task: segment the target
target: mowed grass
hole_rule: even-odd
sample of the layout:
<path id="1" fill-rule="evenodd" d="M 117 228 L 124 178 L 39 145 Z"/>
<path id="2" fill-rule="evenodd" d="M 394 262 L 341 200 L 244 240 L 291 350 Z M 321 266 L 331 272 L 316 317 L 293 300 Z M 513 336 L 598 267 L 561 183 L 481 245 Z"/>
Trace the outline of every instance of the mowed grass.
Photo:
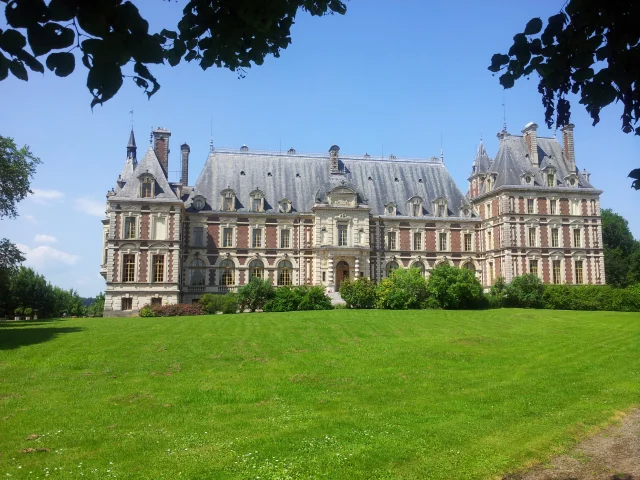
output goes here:
<path id="1" fill-rule="evenodd" d="M 552 456 L 640 401 L 640 314 L 510 310 L 462 312 L 436 311 L 338 311 L 170 318 L 92 319 L 0 324 L 0 477 L 4 478 L 287 479 L 293 478 L 370 479 L 457 479 L 494 478 Z"/>

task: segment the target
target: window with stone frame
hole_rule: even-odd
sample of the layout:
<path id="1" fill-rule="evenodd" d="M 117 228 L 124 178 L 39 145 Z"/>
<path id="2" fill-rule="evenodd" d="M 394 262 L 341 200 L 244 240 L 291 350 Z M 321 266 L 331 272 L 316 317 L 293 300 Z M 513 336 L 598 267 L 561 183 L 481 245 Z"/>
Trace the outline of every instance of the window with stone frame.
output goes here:
<path id="1" fill-rule="evenodd" d="M 220 262 L 219 269 L 220 274 L 219 277 L 219 285 L 224 286 L 231 286 L 235 284 L 235 265 L 232 260 L 227 259 Z"/>
<path id="2" fill-rule="evenodd" d="M 262 210 L 262 199 L 260 198 L 253 198 L 252 201 L 252 211 L 257 212 L 261 212 Z"/>
<path id="3" fill-rule="evenodd" d="M 491 204 L 490 202 L 486 204 L 486 218 L 490 218 L 492 217 Z"/>
<path id="4" fill-rule="evenodd" d="M 489 262 L 489 282 L 492 284 L 495 276 L 494 266 L 493 262 Z"/>
<path id="5" fill-rule="evenodd" d="M 257 189 L 250 192 L 251 206 L 251 211 L 256 212 L 264 212 L 264 194 L 261 190 Z"/>
<path id="6" fill-rule="evenodd" d="M 447 251 L 448 249 L 448 234 L 445 232 L 440 232 L 439 235 L 439 250 L 442 251 Z"/>
<path id="7" fill-rule="evenodd" d="M 348 246 L 348 225 L 344 224 L 338 224 L 337 226 L 338 246 Z"/>
<path id="8" fill-rule="evenodd" d="M 122 298 L 121 299 L 121 309 L 124 310 L 132 310 L 133 306 L 133 298 L 124 297 Z"/>
<path id="9" fill-rule="evenodd" d="M 414 232 L 413 235 L 413 250 L 415 251 L 419 251 L 423 250 L 422 237 L 422 233 L 420 232 Z"/>
<path id="10" fill-rule="evenodd" d="M 124 239 L 133 239 L 137 238 L 136 217 L 132 216 L 127 216 L 124 220 Z"/>
<path id="11" fill-rule="evenodd" d="M 535 212 L 535 204 L 534 199 L 527 199 L 527 213 L 530 214 L 534 214 Z"/>
<path id="12" fill-rule="evenodd" d="M 152 239 L 157 240 L 165 240 L 167 235 L 166 224 L 166 217 L 162 216 L 163 217 L 153 217 L 153 222 Z"/>
<path id="13" fill-rule="evenodd" d="M 224 227 L 223 230 L 222 234 L 223 238 L 222 239 L 222 243 L 223 247 L 233 247 L 233 228 L 231 227 Z"/>
<path id="14" fill-rule="evenodd" d="M 446 205 L 441 203 L 437 205 L 437 216 L 442 217 L 446 216 Z"/>
<path id="15" fill-rule="evenodd" d="M 583 261 L 581 260 L 576 260 L 575 263 L 575 278 L 576 278 L 575 282 L 576 284 L 580 284 L 584 283 L 583 265 Z"/>
<path id="16" fill-rule="evenodd" d="M 559 284 L 562 282 L 561 271 L 561 260 L 553 260 L 552 263 L 552 282 L 555 284 Z"/>
<path id="17" fill-rule="evenodd" d="M 396 244 L 397 232 L 393 231 L 389 231 L 391 232 L 387 232 L 387 250 L 395 250 L 396 248 Z"/>
<path id="18" fill-rule="evenodd" d="M 288 228 L 284 228 L 280 230 L 280 248 L 284 249 L 289 248 L 291 248 L 291 232 Z"/>
<path id="19" fill-rule="evenodd" d="M 390 277 L 392 275 L 393 271 L 397 270 L 399 267 L 398 263 L 394 261 L 392 261 L 387 263 L 385 271 L 386 275 L 386 277 Z"/>
<path id="20" fill-rule="evenodd" d="M 553 187 L 554 185 L 555 187 L 555 174 L 550 172 L 548 173 L 547 174 L 547 186 Z"/>
<path id="21" fill-rule="evenodd" d="M 412 206 L 412 216 L 417 217 L 422 215 L 422 205 L 419 203 L 413 203 Z"/>
<path id="22" fill-rule="evenodd" d="M 573 230 L 573 247 L 576 248 L 580 248 L 582 247 L 581 230 L 577 228 Z"/>
<path id="23" fill-rule="evenodd" d="M 226 197 L 223 200 L 223 210 L 226 211 L 231 211 L 235 210 L 234 207 L 235 198 Z"/>
<path id="24" fill-rule="evenodd" d="M 557 228 L 552 228 L 551 231 L 551 247 L 559 247 L 559 229 Z"/>
<path id="25" fill-rule="evenodd" d="M 262 229 L 260 228 L 254 228 L 252 232 L 252 248 L 262 248 Z"/>
<path id="26" fill-rule="evenodd" d="M 570 199 L 570 214 L 573 215 L 580 215 L 580 201 L 576 199 L 572 199 L 571 201 Z"/>
<path id="27" fill-rule="evenodd" d="M 140 193 L 141 198 L 154 198 L 154 185 L 155 181 L 153 177 L 146 175 L 141 180 L 141 195 Z"/>
<path id="28" fill-rule="evenodd" d="M 472 234 L 470 233 L 465 233 L 463 239 L 464 237 L 464 251 L 467 252 L 472 251 Z"/>
<path id="29" fill-rule="evenodd" d="M 292 286 L 292 277 L 293 267 L 290 261 L 286 260 L 283 260 L 278 263 L 278 286 Z"/>
<path id="30" fill-rule="evenodd" d="M 151 298 L 151 306 L 161 306 L 162 304 L 162 297 L 155 297 Z"/>
<path id="31" fill-rule="evenodd" d="M 552 199 L 548 202 L 550 202 L 550 214 L 554 215 L 557 214 L 557 201 L 556 199 Z"/>
<path id="32" fill-rule="evenodd" d="M 262 261 L 258 259 L 255 259 L 250 262 L 249 267 L 249 279 L 256 278 L 260 279 L 264 278 L 264 265 Z"/>
<path id="33" fill-rule="evenodd" d="M 536 240 L 537 229 L 534 227 L 530 227 L 528 230 L 528 238 L 529 242 L 528 246 L 531 247 L 535 247 L 537 243 Z"/>
<path id="34" fill-rule="evenodd" d="M 529 273 L 534 275 L 538 276 L 538 260 L 536 259 L 531 259 L 533 260 L 529 260 Z"/>
<path id="35" fill-rule="evenodd" d="M 190 286 L 205 286 L 206 264 L 203 260 L 199 258 L 195 258 L 189 263 L 188 270 L 188 281 Z"/>
<path id="36" fill-rule="evenodd" d="M 200 226 L 196 227 L 193 227 L 193 239 L 192 246 L 195 247 L 204 247 L 204 227 Z"/>
<path id="37" fill-rule="evenodd" d="M 486 250 L 492 250 L 494 247 L 493 243 L 493 239 L 492 230 L 490 226 L 489 229 L 487 231 L 487 245 Z"/>
<path id="38" fill-rule="evenodd" d="M 163 255 L 152 255 L 152 282 L 157 283 L 164 282 L 164 278 L 165 256 Z"/>
<path id="39" fill-rule="evenodd" d="M 515 197 L 510 196 L 509 199 L 509 213 L 516 213 L 516 206 Z"/>
<path id="40" fill-rule="evenodd" d="M 597 215 L 597 207 L 596 200 L 592 199 L 591 201 L 590 199 L 590 214 L 594 216 Z"/>
<path id="41" fill-rule="evenodd" d="M 135 282 L 135 254 L 124 254 L 123 257 L 123 273 L 122 278 L 123 282 Z"/>

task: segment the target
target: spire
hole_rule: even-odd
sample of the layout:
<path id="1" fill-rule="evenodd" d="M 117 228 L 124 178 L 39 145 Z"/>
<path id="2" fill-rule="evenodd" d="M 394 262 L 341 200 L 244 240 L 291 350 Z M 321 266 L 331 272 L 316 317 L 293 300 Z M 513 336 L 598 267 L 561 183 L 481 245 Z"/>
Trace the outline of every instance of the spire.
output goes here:
<path id="1" fill-rule="evenodd" d="M 133 128 L 132 128 L 127 146 L 127 158 L 132 158 L 135 162 L 136 158 L 137 147 L 136 145 L 134 133 Z"/>

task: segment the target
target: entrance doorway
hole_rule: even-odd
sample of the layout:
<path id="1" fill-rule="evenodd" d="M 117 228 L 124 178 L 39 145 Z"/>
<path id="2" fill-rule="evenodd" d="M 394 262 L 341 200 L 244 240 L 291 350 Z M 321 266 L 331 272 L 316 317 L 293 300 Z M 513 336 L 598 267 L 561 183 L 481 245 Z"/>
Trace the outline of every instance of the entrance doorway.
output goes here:
<path id="1" fill-rule="evenodd" d="M 340 285 L 343 280 L 348 279 L 350 275 L 349 272 L 349 267 L 348 263 L 344 261 L 340 261 L 336 266 L 336 290 L 338 290 Z"/>

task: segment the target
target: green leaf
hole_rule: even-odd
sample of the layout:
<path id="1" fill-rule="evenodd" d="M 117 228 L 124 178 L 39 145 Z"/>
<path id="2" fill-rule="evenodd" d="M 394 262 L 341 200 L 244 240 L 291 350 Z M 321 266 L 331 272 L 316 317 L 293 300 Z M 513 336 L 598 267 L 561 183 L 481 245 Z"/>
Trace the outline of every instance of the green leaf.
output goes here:
<path id="1" fill-rule="evenodd" d="M 87 86 L 94 97 L 91 103 L 91 108 L 98 104 L 101 104 L 110 99 L 116 94 L 122 85 L 123 81 L 122 73 L 120 67 L 113 63 L 98 63 L 93 65 L 88 74 L 87 79 Z"/>
<path id="2" fill-rule="evenodd" d="M 48 56 L 46 62 L 47 67 L 52 71 L 59 77 L 66 77 L 74 71 L 75 67 L 75 57 L 72 53 L 66 52 L 60 52 L 58 53 L 53 53 Z"/>
<path id="3" fill-rule="evenodd" d="M 487 68 L 493 72 L 497 72 L 501 69 L 503 65 L 507 64 L 509 61 L 509 57 L 508 55 L 500 54 L 494 54 L 491 59 L 491 66 Z"/>
<path id="4" fill-rule="evenodd" d="M 542 30 L 543 23 L 541 19 L 539 18 L 532 18 L 527 24 L 525 28 L 524 34 L 527 35 L 534 35 L 538 33 Z"/>
<path id="5" fill-rule="evenodd" d="M 514 77 L 510 73 L 506 73 L 502 75 L 501 76 L 499 80 L 500 84 L 506 89 L 512 88 L 514 85 Z"/>
<path id="6" fill-rule="evenodd" d="M 43 0 L 26 0 L 18 1 L 9 2 L 5 10 L 5 14 L 7 22 L 9 25 L 15 28 L 27 28 L 38 23 L 40 21 L 45 21 L 45 18 L 48 13 L 47 7 Z"/>
<path id="7" fill-rule="evenodd" d="M 594 74 L 594 70 L 591 68 L 582 68 L 573 73 L 572 77 L 575 82 L 579 82 L 581 83 L 589 79 L 593 78 Z"/>
<path id="8" fill-rule="evenodd" d="M 0 53 L 0 81 L 4 80 L 8 77 L 9 69 L 9 61 L 5 56 Z"/>
<path id="9" fill-rule="evenodd" d="M 628 177 L 633 179 L 640 180 L 640 168 L 638 168 L 633 170 L 629 173 Z"/>
<path id="10" fill-rule="evenodd" d="M 40 62 L 27 52 L 23 50 L 16 55 L 19 60 L 21 60 L 33 71 L 41 73 L 44 73 L 44 67 L 41 62 Z"/>
<path id="11" fill-rule="evenodd" d="M 19 32 L 12 29 L 4 31 L 0 36 L 0 47 L 8 53 L 14 55 L 16 55 L 19 51 L 23 50 L 27 43 L 25 37 Z"/>
<path id="12" fill-rule="evenodd" d="M 68 21 L 72 20 L 75 16 L 77 12 L 77 7 L 73 1 L 65 0 L 51 0 L 49 4 L 49 9 L 50 19 L 54 21 Z"/>
<path id="13" fill-rule="evenodd" d="M 28 76 L 27 71 L 24 65 L 21 61 L 14 59 L 9 63 L 9 69 L 14 76 L 19 79 L 24 81 L 28 81 Z"/>
<path id="14" fill-rule="evenodd" d="M 177 33 L 173 31 L 170 31 L 166 29 L 164 29 L 159 33 L 163 36 L 170 39 L 176 40 L 177 38 Z"/>

